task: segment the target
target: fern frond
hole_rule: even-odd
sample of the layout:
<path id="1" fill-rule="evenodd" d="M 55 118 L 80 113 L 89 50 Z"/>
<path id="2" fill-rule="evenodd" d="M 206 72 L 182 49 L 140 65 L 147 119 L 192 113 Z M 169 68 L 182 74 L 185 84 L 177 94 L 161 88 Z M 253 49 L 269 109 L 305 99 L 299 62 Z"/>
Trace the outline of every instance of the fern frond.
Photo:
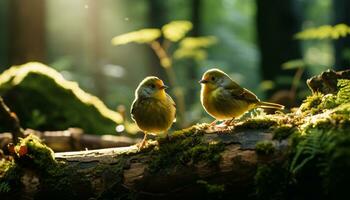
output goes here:
<path id="1" fill-rule="evenodd" d="M 342 104 L 349 103 L 350 101 L 350 80 L 348 79 L 339 79 L 337 84 L 339 91 L 337 95 L 337 103 Z"/>
<path id="2" fill-rule="evenodd" d="M 296 148 L 296 152 L 294 157 L 290 166 L 290 170 L 292 173 L 296 173 L 302 168 L 309 162 L 316 158 L 326 154 L 328 147 L 328 146 L 333 143 L 331 142 L 334 138 L 334 136 L 331 131 L 327 132 L 323 132 L 322 130 L 314 129 L 308 133 L 304 136 L 304 140 L 300 143 L 298 145 Z M 319 158 L 319 165 L 325 164 L 326 160 L 321 158 L 320 160 Z"/>

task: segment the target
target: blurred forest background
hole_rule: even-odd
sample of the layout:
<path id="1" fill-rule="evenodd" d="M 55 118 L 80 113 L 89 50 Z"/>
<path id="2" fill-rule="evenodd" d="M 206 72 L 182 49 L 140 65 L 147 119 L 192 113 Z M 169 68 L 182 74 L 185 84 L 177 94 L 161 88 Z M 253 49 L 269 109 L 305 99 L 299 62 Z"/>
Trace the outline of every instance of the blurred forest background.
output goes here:
<path id="1" fill-rule="evenodd" d="M 66 79 L 78 82 L 81 88 L 101 98 L 111 109 L 116 110 L 118 106 L 124 105 L 127 113 L 134 97 L 134 91 L 140 81 L 147 75 L 157 75 L 168 84 L 169 80 L 155 53 L 146 45 L 133 43 L 121 46 L 112 46 L 111 41 L 114 36 L 145 28 L 160 28 L 165 24 L 175 20 L 187 20 L 193 23 L 193 28 L 187 35 L 192 37 L 203 36 L 214 36 L 217 42 L 206 49 L 206 55 L 200 59 L 184 59 L 174 60 L 173 65 L 178 84 L 185 97 L 187 123 L 211 120 L 204 112 L 199 101 L 200 86 L 198 82 L 203 72 L 212 67 L 218 67 L 228 73 L 235 81 L 254 92 L 262 99 L 266 100 L 270 98 L 285 104 L 295 105 L 299 102 L 288 102 L 279 90 L 290 90 L 298 67 L 306 68 L 299 74 L 302 80 L 312 75 L 317 74 L 329 68 L 342 69 L 348 68 L 350 61 L 350 42 L 348 37 L 335 40 L 325 39 L 299 40 L 295 38 L 295 34 L 305 29 L 325 25 L 335 25 L 341 23 L 350 24 L 350 2 L 345 0 L 171 0 L 48 0 L 0 0 L 0 73 L 13 65 L 23 64 L 29 61 L 38 61 L 46 64 L 60 72 Z M 306 94 L 306 84 L 302 81 L 293 99 L 302 99 Z M 170 93 L 177 92 L 172 89 Z"/>

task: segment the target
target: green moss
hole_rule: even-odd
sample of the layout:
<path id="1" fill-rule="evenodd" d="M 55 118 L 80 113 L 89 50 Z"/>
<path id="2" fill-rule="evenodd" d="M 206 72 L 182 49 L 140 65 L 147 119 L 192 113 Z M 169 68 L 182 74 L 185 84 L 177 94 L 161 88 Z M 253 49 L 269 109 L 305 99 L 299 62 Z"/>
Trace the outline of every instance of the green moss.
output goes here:
<path id="1" fill-rule="evenodd" d="M 69 166 L 65 164 L 59 163 L 56 166 L 46 170 L 46 173 L 40 173 L 39 179 L 40 181 L 40 187 L 38 192 L 36 198 L 41 199 L 48 199 L 54 197 L 57 199 L 76 199 L 78 198 L 87 199 L 92 196 L 93 197 L 91 184 L 87 175 L 87 174 L 79 172 L 79 168 L 76 166 Z"/>
<path id="2" fill-rule="evenodd" d="M 199 184 L 205 188 L 208 194 L 210 194 L 219 195 L 225 191 L 225 186 L 222 184 L 210 184 L 206 181 L 202 180 L 198 180 L 197 183 L 198 184 Z"/>
<path id="3" fill-rule="evenodd" d="M 258 200 L 259 199 L 287 199 L 288 195 L 287 191 L 288 185 L 288 172 L 284 167 L 283 165 L 275 163 L 270 163 L 269 165 L 265 164 L 262 164 L 258 166 L 254 179 L 255 189 L 255 194 Z"/>
<path id="4" fill-rule="evenodd" d="M 337 101 L 337 96 L 333 94 L 326 94 L 328 95 L 324 95 L 322 99 L 322 102 L 318 105 L 317 109 L 321 110 L 321 111 L 325 109 L 331 109 L 336 107 L 340 104 Z"/>
<path id="5" fill-rule="evenodd" d="M 316 114 L 321 113 L 326 109 L 332 109 L 342 104 L 345 104 L 350 102 L 350 80 L 346 79 L 339 79 L 337 83 L 338 90 L 336 94 L 324 94 L 317 92 L 307 98 L 300 107 L 300 110 L 305 113 Z"/>
<path id="6" fill-rule="evenodd" d="M 316 92 L 317 93 L 313 93 L 310 97 L 309 95 L 303 102 L 300 107 L 300 110 L 303 112 L 308 112 L 312 114 L 315 114 L 319 112 L 319 109 L 317 108 L 322 101 L 322 99 L 324 95 L 322 93 Z"/>
<path id="7" fill-rule="evenodd" d="M 283 125 L 277 126 L 277 127 L 273 129 L 273 139 L 276 140 L 281 140 L 286 139 L 292 134 L 298 130 L 294 127 L 294 126 L 290 124 L 285 124 L 287 125 Z"/>
<path id="8" fill-rule="evenodd" d="M 20 189 L 22 185 L 21 181 L 21 177 L 23 173 L 23 170 L 15 164 L 14 160 L 10 158 L 9 159 L 3 158 L 0 161 L 0 194 L 7 194 L 15 192 L 15 191 Z"/>
<path id="9" fill-rule="evenodd" d="M 77 83 L 65 80 L 60 73 L 49 67 L 39 63 L 29 63 L 24 65 L 12 67 L 0 74 L 0 94 L 6 103 L 18 116 L 21 121 L 22 126 L 39 130 L 64 130 L 71 127 L 79 127 L 85 130 L 85 132 L 92 134 L 103 134 L 115 132 L 115 125 L 123 122 L 122 117 L 116 112 L 109 109 L 96 97 L 83 91 L 79 87 Z M 0 125 L 0 132 L 6 128 Z"/>
<path id="10" fill-rule="evenodd" d="M 55 159 L 54 158 L 54 153 L 49 147 L 42 143 L 41 139 L 36 136 L 32 134 L 31 134 L 26 137 L 19 140 L 21 141 L 16 145 L 15 149 L 18 151 L 22 146 L 28 147 L 27 148 L 27 152 L 24 156 L 25 158 L 22 163 L 22 164 L 26 165 L 30 164 L 27 162 L 32 162 L 33 167 L 34 167 L 40 170 L 40 171 L 45 170 L 57 164 Z"/>
<path id="11" fill-rule="evenodd" d="M 275 148 L 274 144 L 270 141 L 261 141 L 257 143 L 255 149 L 258 154 L 265 155 L 271 154 L 275 152 Z"/>
<path id="12" fill-rule="evenodd" d="M 151 173 L 153 173 L 161 171 L 165 171 L 179 165 L 184 166 L 194 164 L 200 161 L 204 161 L 210 165 L 214 165 L 218 163 L 221 157 L 220 153 L 224 150 L 225 146 L 221 143 L 207 143 L 203 141 L 203 134 L 195 125 L 193 127 L 179 131 L 174 132 L 169 138 L 163 138 L 159 140 L 159 148 L 151 151 L 151 160 L 148 166 Z"/>
<path id="13" fill-rule="evenodd" d="M 259 117 L 251 118 L 250 118 L 246 120 L 242 123 L 235 126 L 235 129 L 253 129 L 257 130 L 262 129 L 268 129 L 272 127 L 273 126 L 277 125 L 277 120 L 272 118 L 267 117 L 269 116 L 262 116 L 264 117 L 257 116 Z"/>

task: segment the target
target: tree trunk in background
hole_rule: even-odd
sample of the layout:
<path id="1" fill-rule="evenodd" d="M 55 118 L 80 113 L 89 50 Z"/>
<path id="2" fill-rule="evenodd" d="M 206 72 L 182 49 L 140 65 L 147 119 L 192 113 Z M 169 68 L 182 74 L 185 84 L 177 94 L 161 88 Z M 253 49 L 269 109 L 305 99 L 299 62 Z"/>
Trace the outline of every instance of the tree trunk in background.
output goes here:
<path id="1" fill-rule="evenodd" d="M 275 82 L 277 86 L 269 92 L 269 96 L 278 90 L 285 89 L 290 89 L 290 84 L 283 84 L 275 81 L 277 77 L 286 76 L 292 77 L 296 72 L 292 70 L 283 70 L 281 66 L 283 63 L 292 60 L 301 58 L 301 53 L 298 41 L 293 39 L 294 34 L 300 29 L 300 22 L 297 17 L 294 2 L 293 0 L 256 0 L 257 10 L 256 21 L 257 19 L 257 38 L 261 56 L 261 71 L 263 80 L 271 80 Z"/>
<path id="2" fill-rule="evenodd" d="M 340 70 L 345 69 L 349 69 L 350 67 L 350 38 L 348 35 L 347 37 L 338 39 L 339 40 L 334 40 L 335 50 L 335 69 Z M 350 1 L 346 0 L 333 0 L 334 16 L 334 24 L 344 23 L 348 25 L 350 25 L 350 15 L 349 11 L 350 7 Z"/>
<path id="3" fill-rule="evenodd" d="M 88 27 L 90 27 L 90 32 L 89 30 L 90 35 L 89 44 L 90 42 L 91 50 L 90 55 L 91 55 L 89 64 L 91 69 L 93 73 L 94 85 L 95 85 L 96 95 L 101 98 L 104 99 L 104 98 L 106 94 L 106 90 L 105 77 L 102 70 L 103 67 L 101 61 L 102 49 L 100 44 L 103 43 L 99 40 L 101 40 L 100 27 L 99 28 L 100 20 L 100 2 L 94 0 L 90 0 L 87 5 L 88 7 Z"/>
<path id="4" fill-rule="evenodd" d="M 196 37 L 200 36 L 201 34 L 201 9 L 202 1 L 200 0 L 192 0 L 191 5 L 192 9 L 190 10 L 192 11 L 191 16 L 191 20 L 193 24 L 193 28 L 191 32 L 191 36 Z M 187 86 L 189 87 L 188 92 L 187 90 L 188 94 L 196 94 L 198 90 L 198 85 L 190 83 L 197 83 L 198 81 L 198 64 L 194 61 L 190 61 L 188 67 L 187 65 L 188 73 L 189 78 L 187 79 L 191 81 Z M 190 105 L 191 104 L 195 103 L 197 99 L 197 95 L 186 95 L 187 99 L 187 103 L 188 101 Z"/>
<path id="5" fill-rule="evenodd" d="M 161 28 L 164 24 L 168 23 L 166 1 L 160 0 L 152 0 L 147 2 L 149 2 L 149 27 L 152 28 Z M 158 58 L 154 52 L 151 52 L 150 55 L 151 61 L 151 65 L 152 69 L 150 70 L 151 74 L 155 75 L 162 79 L 163 80 L 168 83 L 169 82 L 165 72 L 163 68 L 161 67 L 160 62 Z"/>
<path id="6" fill-rule="evenodd" d="M 7 50 L 8 48 L 8 41 L 9 33 L 8 29 L 4 28 L 3 28 L 1 29 L 0 30 L 0 72 L 1 72 L 6 69 L 9 65 L 9 54 Z M 9 10 L 10 0 L 3 0 L 1 1 L 0 2 L 0 27 L 8 27 L 9 19 Z"/>
<path id="7" fill-rule="evenodd" d="M 33 0 L 29 1 L 23 0 L 10 0 L 10 10 L 8 18 L 9 20 L 9 54 L 9 65 L 18 64 L 22 64 L 29 61 L 45 61 L 45 0 Z"/>

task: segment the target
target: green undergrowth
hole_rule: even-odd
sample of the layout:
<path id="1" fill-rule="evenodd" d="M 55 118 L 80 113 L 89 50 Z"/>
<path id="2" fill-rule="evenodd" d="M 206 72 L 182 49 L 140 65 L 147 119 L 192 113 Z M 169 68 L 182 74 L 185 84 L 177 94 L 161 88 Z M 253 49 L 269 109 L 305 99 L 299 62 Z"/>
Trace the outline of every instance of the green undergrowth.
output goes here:
<path id="1" fill-rule="evenodd" d="M 204 161 L 210 165 L 218 164 L 221 158 L 220 154 L 225 148 L 224 144 L 220 143 L 210 143 L 204 142 L 203 137 L 203 133 L 198 127 L 194 126 L 190 128 L 178 131 L 175 131 L 172 135 L 167 138 L 159 139 L 159 147 L 155 149 L 150 152 L 151 156 L 151 160 L 148 166 L 148 168 L 151 173 L 155 173 L 161 171 L 165 171 L 172 168 L 176 166 L 186 166 L 190 165 L 195 164 L 201 161 Z"/>
<path id="2" fill-rule="evenodd" d="M 117 112 L 107 108 L 101 100 L 94 96 L 82 90 L 76 82 L 66 80 L 60 73 L 49 67 L 40 63 L 33 62 L 18 66 L 14 66 L 0 74 L 0 94 L 10 109 L 15 112 L 21 121 L 21 125 L 25 128 L 31 128 L 37 130 L 64 130 L 73 127 L 78 127 L 84 129 L 86 133 L 95 134 L 101 134 L 114 133 L 116 124 L 124 123 L 121 115 Z M 0 125 L 0 132 L 9 131 Z"/>
<path id="3" fill-rule="evenodd" d="M 300 107 L 294 118 L 292 118 L 286 123 L 280 123 L 273 129 L 274 139 L 281 140 L 288 138 L 290 139 L 289 158 L 282 163 L 276 164 L 260 164 L 255 175 L 255 192 L 257 199 L 341 199 L 348 195 L 348 185 L 350 178 L 350 96 L 350 80 L 338 80 L 338 92 L 334 94 L 324 94 L 317 92 L 308 97 Z M 257 144 L 256 149 L 257 153 L 264 153 L 272 146 L 262 142 Z"/>
<path id="4" fill-rule="evenodd" d="M 15 161 L 11 158 L 2 158 L 0 161 L 0 195 L 9 195 L 15 193 L 21 189 L 22 189 L 22 184 L 20 180 L 23 173 L 23 170 L 15 164 Z"/>
<path id="5" fill-rule="evenodd" d="M 350 103 L 350 80 L 344 79 L 340 79 L 337 84 L 338 88 L 338 90 L 337 94 L 325 94 L 318 92 L 313 93 L 313 94 L 305 99 L 303 103 L 300 107 L 300 111 L 306 114 L 312 114 L 312 115 L 324 112 L 326 110 L 332 109 L 342 104 Z"/>
<path id="6" fill-rule="evenodd" d="M 202 180 L 198 180 L 197 183 L 198 184 L 202 186 L 207 194 L 208 195 L 206 199 L 218 199 L 222 198 L 222 195 L 225 190 L 225 185 L 221 184 L 213 184 L 206 182 L 208 181 Z"/>
<path id="7" fill-rule="evenodd" d="M 287 189 L 290 185 L 288 174 L 289 174 L 287 169 L 284 164 L 278 163 L 271 163 L 269 164 L 262 164 L 258 165 L 254 179 L 255 192 L 254 195 L 257 199 L 269 199 L 274 200 L 283 199 L 287 199 L 288 195 Z"/>

